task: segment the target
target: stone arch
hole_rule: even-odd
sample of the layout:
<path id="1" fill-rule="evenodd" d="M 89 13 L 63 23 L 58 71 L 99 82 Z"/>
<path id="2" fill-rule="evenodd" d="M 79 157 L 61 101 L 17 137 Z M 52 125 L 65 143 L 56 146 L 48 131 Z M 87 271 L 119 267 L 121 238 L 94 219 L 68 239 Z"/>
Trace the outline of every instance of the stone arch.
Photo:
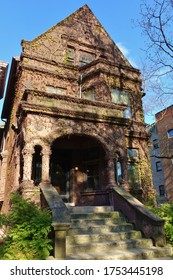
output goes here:
<path id="1" fill-rule="evenodd" d="M 52 147 L 51 160 L 51 183 L 60 193 L 67 201 L 69 200 L 74 202 L 76 204 L 83 203 L 87 196 L 95 200 L 96 193 L 105 191 L 107 184 L 106 177 L 107 179 L 107 154 L 109 153 L 108 148 L 104 142 L 98 140 L 98 138 L 93 136 L 94 135 L 79 133 L 75 133 L 71 134 L 64 134 L 58 137 L 54 136 L 51 146 Z"/>
<path id="2" fill-rule="evenodd" d="M 82 132 L 71 131 L 70 129 L 65 129 L 67 130 L 63 130 L 63 132 L 62 132 L 58 130 L 51 133 L 48 138 L 48 141 L 51 147 L 53 143 L 56 139 L 65 137 L 69 137 L 73 135 L 81 137 L 90 137 L 91 139 L 95 139 L 98 143 L 103 149 L 105 151 L 105 155 L 108 156 L 112 151 L 111 146 L 107 143 L 106 138 L 100 135 L 93 133 L 92 131 Z"/>

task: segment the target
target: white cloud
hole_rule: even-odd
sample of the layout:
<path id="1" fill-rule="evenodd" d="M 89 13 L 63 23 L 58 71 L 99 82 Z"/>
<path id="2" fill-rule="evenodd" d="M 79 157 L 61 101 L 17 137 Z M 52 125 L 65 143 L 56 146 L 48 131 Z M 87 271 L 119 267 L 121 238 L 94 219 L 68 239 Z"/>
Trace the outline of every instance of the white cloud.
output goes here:
<path id="1" fill-rule="evenodd" d="M 135 61 L 130 55 L 130 50 L 124 46 L 122 42 L 118 42 L 117 44 L 116 42 L 117 47 L 120 49 L 123 54 L 133 67 L 138 68 L 138 67 Z"/>

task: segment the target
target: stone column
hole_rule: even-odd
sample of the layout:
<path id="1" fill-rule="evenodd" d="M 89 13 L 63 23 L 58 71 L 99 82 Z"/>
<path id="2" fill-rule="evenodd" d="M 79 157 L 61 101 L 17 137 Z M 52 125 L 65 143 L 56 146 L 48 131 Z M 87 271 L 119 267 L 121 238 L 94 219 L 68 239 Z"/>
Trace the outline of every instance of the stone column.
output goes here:
<path id="1" fill-rule="evenodd" d="M 54 255 L 55 259 L 64 260 L 66 257 L 66 238 L 67 230 L 69 229 L 70 225 L 70 223 L 53 223 L 52 225 L 54 229 L 55 233 L 54 253 Z"/>
<path id="2" fill-rule="evenodd" d="M 22 152 L 23 156 L 23 180 L 21 181 L 26 182 L 32 182 L 31 178 L 32 174 L 32 160 L 34 152 L 34 149 L 32 148 L 24 148 Z"/>
<path id="3" fill-rule="evenodd" d="M 22 194 L 23 198 L 28 199 L 32 199 L 30 200 L 35 201 L 34 195 L 34 184 L 32 178 L 31 180 L 32 174 L 32 160 L 34 152 L 34 148 L 30 147 L 25 147 L 22 152 L 23 158 L 23 177 L 22 182 L 20 186 L 22 190 Z"/>
<path id="4" fill-rule="evenodd" d="M 122 157 L 120 158 L 122 169 L 122 180 L 121 184 L 122 188 L 123 188 L 128 191 L 130 191 L 130 187 L 128 181 L 128 164 L 127 159 L 126 157 Z"/>
<path id="5" fill-rule="evenodd" d="M 46 185 L 46 184 L 50 185 L 50 159 L 51 151 L 50 147 L 44 147 L 42 151 L 42 179 L 41 184 L 44 185 L 42 184 Z"/>
<path id="6" fill-rule="evenodd" d="M 107 177 L 107 179 L 108 185 L 115 184 L 115 172 L 114 167 L 115 169 L 114 164 L 114 158 L 113 156 L 109 154 L 108 156 L 107 154 L 106 161 Z"/>

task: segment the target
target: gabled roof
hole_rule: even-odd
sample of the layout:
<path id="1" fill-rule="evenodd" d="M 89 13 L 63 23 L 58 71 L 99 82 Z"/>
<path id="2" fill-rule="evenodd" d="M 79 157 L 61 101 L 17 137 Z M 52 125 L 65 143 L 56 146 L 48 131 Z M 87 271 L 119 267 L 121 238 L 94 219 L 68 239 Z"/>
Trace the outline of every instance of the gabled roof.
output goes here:
<path id="1" fill-rule="evenodd" d="M 93 46 L 93 48 L 99 48 L 105 50 L 110 53 L 116 61 L 118 63 L 125 66 L 132 67 L 131 65 L 119 49 L 96 17 L 88 6 L 84 4 L 84 6 L 80 8 L 69 16 L 42 34 L 31 41 L 22 40 L 23 51 L 27 53 L 28 52 L 34 54 L 36 51 L 38 55 L 40 50 L 41 55 L 44 55 L 44 47 L 48 49 L 50 47 L 45 43 L 47 38 L 53 38 L 51 44 L 51 48 L 53 48 L 57 41 L 64 36 L 68 39 L 77 40 L 82 43 L 87 43 Z M 59 32 L 61 32 L 61 37 L 59 37 Z"/>

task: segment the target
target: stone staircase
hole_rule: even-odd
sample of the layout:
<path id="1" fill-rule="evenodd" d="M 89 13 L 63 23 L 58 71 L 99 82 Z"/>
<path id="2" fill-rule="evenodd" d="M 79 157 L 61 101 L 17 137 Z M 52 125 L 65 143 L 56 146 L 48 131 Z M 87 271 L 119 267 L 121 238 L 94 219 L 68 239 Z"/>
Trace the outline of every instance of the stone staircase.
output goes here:
<path id="1" fill-rule="evenodd" d="M 83 207 L 69 207 L 71 215 L 72 223 L 67 233 L 66 244 L 66 253 L 67 259 L 74 260 L 115 260 L 154 259 L 170 259 L 172 254 L 172 247 L 154 247 L 151 239 L 143 238 L 141 232 L 134 230 L 133 225 L 126 222 L 125 218 L 120 216 L 119 212 L 113 211 L 112 206 L 85 206 Z"/>

